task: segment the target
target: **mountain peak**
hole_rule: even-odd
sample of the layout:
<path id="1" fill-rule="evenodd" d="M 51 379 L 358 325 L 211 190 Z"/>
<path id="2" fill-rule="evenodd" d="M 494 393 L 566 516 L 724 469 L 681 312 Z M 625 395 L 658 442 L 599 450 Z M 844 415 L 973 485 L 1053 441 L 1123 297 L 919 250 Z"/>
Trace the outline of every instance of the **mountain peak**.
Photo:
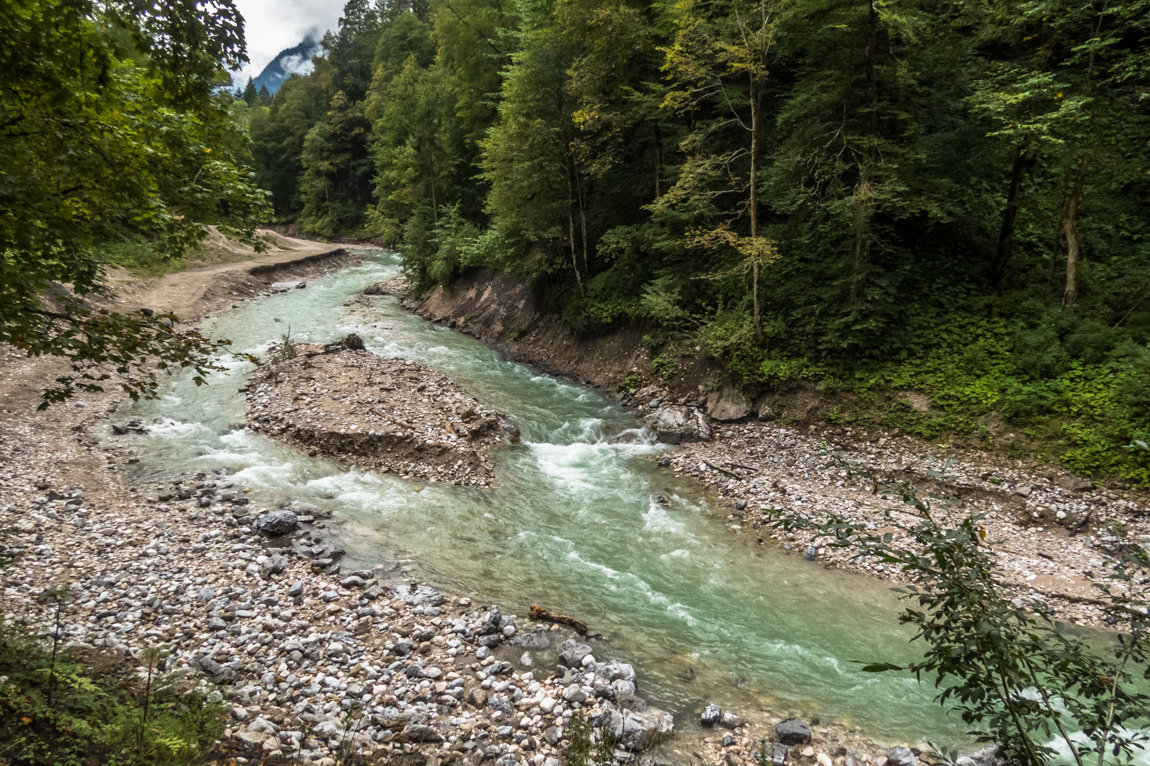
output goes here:
<path id="1" fill-rule="evenodd" d="M 253 81 L 256 88 L 266 87 L 270 94 L 274 94 L 284 82 L 293 74 L 308 74 L 313 68 L 312 58 L 321 52 L 322 47 L 315 34 L 309 33 L 299 44 L 281 51 L 260 73 Z"/>

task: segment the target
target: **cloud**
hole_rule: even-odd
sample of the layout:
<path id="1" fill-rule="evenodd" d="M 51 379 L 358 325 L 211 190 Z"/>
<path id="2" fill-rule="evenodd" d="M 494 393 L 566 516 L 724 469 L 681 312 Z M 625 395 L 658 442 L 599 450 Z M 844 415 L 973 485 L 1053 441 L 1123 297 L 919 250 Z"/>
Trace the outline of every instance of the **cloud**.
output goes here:
<path id="1" fill-rule="evenodd" d="M 280 51 L 295 46 L 309 36 L 318 41 L 325 32 L 336 28 L 344 5 L 344 0 L 236 0 L 236 4 L 245 19 L 245 25 L 249 62 L 235 77 L 235 81 L 242 84 L 250 77 L 256 76 Z M 301 62 L 299 72 L 303 73 L 311 62 Z"/>

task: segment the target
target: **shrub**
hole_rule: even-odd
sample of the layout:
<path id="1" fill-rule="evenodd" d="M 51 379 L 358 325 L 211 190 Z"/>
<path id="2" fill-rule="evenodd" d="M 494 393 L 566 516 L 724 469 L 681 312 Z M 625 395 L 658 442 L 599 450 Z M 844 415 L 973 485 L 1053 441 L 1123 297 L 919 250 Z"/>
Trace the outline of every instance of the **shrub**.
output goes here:
<path id="1" fill-rule="evenodd" d="M 997 743 L 1006 762 L 1039 766 L 1051 761 L 1056 752 L 1046 743 L 1058 738 L 1079 766 L 1085 766 L 1087 755 L 1096 754 L 1101 765 L 1106 754 L 1128 758 L 1143 745 L 1138 727 L 1146 725 L 1150 701 L 1144 682 L 1150 679 L 1150 614 L 1146 591 L 1150 578 L 1137 561 L 1117 568 L 1110 576 L 1123 581 L 1124 589 L 1111 589 L 1112 581 L 1097 585 L 1109 619 L 1124 629 L 1103 653 L 1046 616 L 1041 604 L 1022 604 L 1001 590 L 994 551 L 986 544 L 980 516 L 968 516 L 952 527 L 937 520 L 928 506 L 907 491 L 903 498 L 918 511 L 918 522 L 906 528 L 888 517 L 878 527 L 902 527 L 906 542 L 896 541 L 892 534 L 835 519 L 817 527 L 832 545 L 857 550 L 862 555 L 899 569 L 910 584 L 902 591 L 910 603 L 899 619 L 915 629 L 914 639 L 926 645 L 923 659 L 903 665 L 876 663 L 863 667 L 871 672 L 903 671 L 931 680 L 939 690 L 937 702 L 956 709 L 980 739 Z M 795 519 L 779 522 L 784 526 L 815 526 Z"/>

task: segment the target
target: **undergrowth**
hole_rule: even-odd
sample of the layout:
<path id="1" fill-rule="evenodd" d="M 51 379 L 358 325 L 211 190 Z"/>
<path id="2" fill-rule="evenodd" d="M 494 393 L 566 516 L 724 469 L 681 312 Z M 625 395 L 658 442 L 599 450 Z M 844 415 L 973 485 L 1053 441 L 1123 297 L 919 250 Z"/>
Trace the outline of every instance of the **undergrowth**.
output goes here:
<path id="1" fill-rule="evenodd" d="M 224 730 L 223 709 L 160 673 L 164 657 L 158 650 L 148 649 L 135 661 L 89 650 L 62 647 L 58 628 L 41 643 L 20 629 L 0 623 L 0 764 L 7 766 L 133 766 L 140 764 L 171 766 L 202 763 L 211 746 Z"/>
<path id="2" fill-rule="evenodd" d="M 1143 343 L 1088 321 L 1062 322 L 1045 316 L 1027 325 L 965 314 L 929 317 L 920 328 L 909 328 L 921 341 L 885 358 L 872 360 L 813 358 L 783 340 L 785 328 L 765 327 L 769 342 L 760 347 L 748 342 L 746 317 L 730 311 L 704 325 L 697 336 L 733 379 L 750 389 L 781 389 L 800 381 L 812 381 L 825 394 L 844 394 L 851 406 L 843 408 L 841 396 L 829 418 L 836 425 L 890 428 L 928 440 L 955 439 L 1016 456 L 1059 461 L 1066 469 L 1087 476 L 1117 477 L 1142 487 L 1150 486 L 1150 354 Z M 927 406 L 911 404 L 909 392 L 925 395 Z"/>

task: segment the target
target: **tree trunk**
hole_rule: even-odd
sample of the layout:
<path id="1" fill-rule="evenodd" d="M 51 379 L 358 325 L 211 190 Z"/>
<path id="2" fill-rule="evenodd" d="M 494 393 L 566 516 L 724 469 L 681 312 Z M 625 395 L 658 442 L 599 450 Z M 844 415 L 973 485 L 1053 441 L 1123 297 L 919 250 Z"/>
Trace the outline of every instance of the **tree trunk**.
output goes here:
<path id="1" fill-rule="evenodd" d="M 758 238 L 757 193 L 757 159 L 759 151 L 758 120 L 760 108 L 759 89 L 756 75 L 752 72 L 750 79 L 751 138 L 749 180 L 749 203 L 750 235 L 752 239 Z M 756 343 L 762 344 L 763 340 L 761 313 L 759 301 L 759 268 L 757 243 L 756 243 L 754 259 L 752 266 L 752 292 L 754 336 Z"/>
<path id="2" fill-rule="evenodd" d="M 568 193 L 569 245 L 573 270 L 581 296 L 585 295 L 582 278 L 579 270 L 577 258 L 577 253 L 575 241 L 576 232 L 574 212 L 575 204 L 575 200 L 574 187 L 569 167 L 568 172 Z"/>
<path id="3" fill-rule="evenodd" d="M 1080 246 L 1076 230 L 1078 209 L 1089 160 L 1084 158 L 1080 164 L 1074 184 L 1064 210 L 1061 229 L 1066 240 L 1067 250 L 1066 281 L 1062 303 L 1063 307 L 1070 308 L 1076 303 L 1078 296 L 1078 266 L 1080 259 Z"/>
<path id="4" fill-rule="evenodd" d="M 589 273 L 588 258 L 588 243 L 585 200 L 582 181 L 580 181 L 577 169 L 575 178 L 577 193 L 577 201 L 580 223 L 581 245 L 584 273 Z"/>
<path id="5" fill-rule="evenodd" d="M 655 135 L 656 144 L 655 149 L 654 196 L 654 200 L 658 200 L 661 196 L 661 177 L 663 160 L 662 153 L 662 139 L 659 131 L 656 128 Z"/>
<path id="6" fill-rule="evenodd" d="M 1006 202 L 1003 212 L 995 259 L 992 271 L 992 283 L 997 286 L 1003 278 L 1012 253 L 1015 224 L 1020 204 L 1020 193 L 1022 184 L 1031 161 L 1030 145 L 1032 140 L 1028 136 L 1016 148 Z"/>

